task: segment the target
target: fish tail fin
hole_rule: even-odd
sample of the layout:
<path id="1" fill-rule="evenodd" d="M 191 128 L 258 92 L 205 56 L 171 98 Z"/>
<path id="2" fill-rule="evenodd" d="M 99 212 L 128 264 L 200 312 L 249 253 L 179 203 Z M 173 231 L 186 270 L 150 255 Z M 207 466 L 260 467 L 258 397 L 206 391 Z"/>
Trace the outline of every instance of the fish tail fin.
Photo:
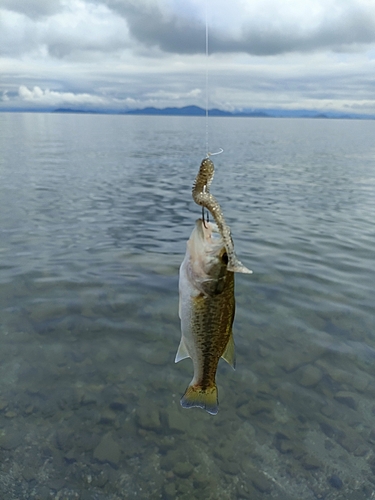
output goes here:
<path id="1" fill-rule="evenodd" d="M 218 397 L 217 388 L 215 384 L 207 388 L 204 388 L 199 385 L 189 385 L 180 401 L 182 407 L 187 408 L 198 407 L 206 410 L 209 414 L 216 415 L 218 412 Z"/>

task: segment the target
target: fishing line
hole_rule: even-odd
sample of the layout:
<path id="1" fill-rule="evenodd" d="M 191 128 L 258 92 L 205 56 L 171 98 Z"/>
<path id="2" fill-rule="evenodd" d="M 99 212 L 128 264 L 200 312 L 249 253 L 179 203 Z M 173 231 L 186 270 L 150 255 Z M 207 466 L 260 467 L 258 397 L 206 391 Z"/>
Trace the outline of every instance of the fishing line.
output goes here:
<path id="1" fill-rule="evenodd" d="M 221 148 L 219 148 L 219 151 L 212 153 L 211 152 L 207 153 L 207 159 L 209 156 L 213 156 L 218 155 L 222 153 L 223 153 L 224 150 Z"/>
<path id="2" fill-rule="evenodd" d="M 208 127 L 209 121 L 208 119 L 209 115 L 209 33 L 208 10 L 208 6 L 209 0 L 205 0 L 205 39 L 206 57 L 205 80 L 205 92 L 206 96 L 205 115 L 206 140 L 206 158 L 220 154 L 224 151 L 221 147 L 218 152 L 213 153 L 209 152 L 209 125 Z"/>
<path id="3" fill-rule="evenodd" d="M 208 0 L 206 0 L 205 5 L 206 10 L 205 13 L 205 37 L 206 59 L 205 79 L 206 105 L 205 114 L 206 136 L 206 146 L 207 158 L 209 155 L 209 142 L 208 119 L 208 108 L 209 104 L 208 89 L 208 67 L 209 51 L 209 47 L 208 42 L 209 44 L 208 19 Z"/>

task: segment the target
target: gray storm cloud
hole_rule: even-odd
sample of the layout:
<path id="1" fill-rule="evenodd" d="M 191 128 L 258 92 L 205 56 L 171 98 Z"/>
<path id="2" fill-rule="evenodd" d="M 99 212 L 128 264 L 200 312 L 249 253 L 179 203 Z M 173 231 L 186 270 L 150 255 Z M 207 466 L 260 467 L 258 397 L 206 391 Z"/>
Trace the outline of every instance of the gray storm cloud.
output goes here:
<path id="1" fill-rule="evenodd" d="M 354 46 L 375 42 L 375 9 L 361 5 L 356 6 L 349 2 L 343 2 L 332 12 L 327 9 L 326 16 L 322 16 L 319 21 L 302 27 L 297 18 L 294 22 L 286 20 L 285 15 L 277 22 L 277 12 L 272 13 L 267 19 L 260 22 L 256 18 L 252 21 L 245 21 L 238 36 L 234 36 L 224 29 L 210 28 L 210 53 L 237 53 L 241 52 L 260 56 L 275 55 L 290 52 L 308 52 L 327 49 L 338 51 L 352 50 Z M 103 0 L 108 7 L 126 19 L 132 37 L 146 46 L 159 48 L 165 52 L 179 54 L 193 54 L 202 53 L 205 49 L 205 26 L 203 20 L 179 16 L 160 7 L 157 3 L 131 2 L 124 0 Z"/>
<path id="2" fill-rule="evenodd" d="M 207 0 L 212 13 L 209 19 L 209 50 L 212 55 L 208 62 L 205 56 L 205 0 L 0 0 L 0 108 L 61 103 L 73 103 L 111 108 L 197 104 L 204 106 L 205 71 L 208 63 L 210 76 L 209 100 L 211 106 L 232 109 L 263 107 L 288 107 L 330 109 L 362 109 L 375 114 L 375 102 L 373 98 L 373 76 L 375 69 L 375 17 L 374 0 L 233 0 Z"/>
<path id="3" fill-rule="evenodd" d="M 191 55 L 205 52 L 205 24 L 198 12 L 192 8 L 188 14 L 175 5 L 174 10 L 169 3 L 155 0 L 88 0 L 80 3 L 106 9 L 128 26 L 128 34 L 111 33 L 110 25 L 106 33 L 96 33 L 100 26 L 83 26 L 78 24 L 74 34 L 69 26 L 64 29 L 46 28 L 41 30 L 41 24 L 61 11 L 68 15 L 67 5 L 59 0 L 0 0 L 0 8 L 22 14 L 31 20 L 38 20 L 33 33 L 25 20 L 29 34 L 30 46 L 26 40 L 24 46 L 25 52 L 36 43 L 44 44 L 50 55 L 56 58 L 63 58 L 79 50 L 88 52 L 95 50 L 106 52 L 128 46 L 130 36 L 134 43 L 149 49 L 156 49 L 169 54 Z M 270 2 L 265 2 L 265 9 L 271 11 L 266 15 L 245 16 L 232 31 L 229 18 L 227 25 L 210 25 L 209 49 L 211 53 L 244 53 L 257 56 L 273 56 L 281 54 L 297 52 L 303 53 L 326 50 L 342 52 L 355 50 L 361 45 L 373 43 L 375 39 L 375 9 L 368 3 L 363 4 L 349 1 L 334 2 L 324 8 L 318 16 L 307 19 L 308 8 L 294 16 L 287 16 L 294 10 L 286 11 L 283 2 Z M 4 53 L 14 53 L 22 44 L 16 27 L 11 27 L 14 34 L 15 41 L 0 49 Z M 74 19 L 70 19 L 70 24 L 74 25 Z"/>
<path id="4" fill-rule="evenodd" d="M 35 19 L 55 14 L 63 9 L 63 3 L 59 0 L 0 0 L 0 8 L 2 8 L 23 14 L 31 18 Z"/>
<path id="5" fill-rule="evenodd" d="M 98 54 L 114 53 L 127 47 L 129 43 L 127 24 L 123 18 L 100 3 L 74 1 L 59 10 L 59 2 L 52 0 L 35 0 L 24 2 L 17 0 L 0 0 L 0 6 L 7 15 L 0 16 L 0 55 L 15 57 L 25 54 L 31 54 L 42 59 L 47 56 L 57 59 L 71 58 L 86 61 Z"/>

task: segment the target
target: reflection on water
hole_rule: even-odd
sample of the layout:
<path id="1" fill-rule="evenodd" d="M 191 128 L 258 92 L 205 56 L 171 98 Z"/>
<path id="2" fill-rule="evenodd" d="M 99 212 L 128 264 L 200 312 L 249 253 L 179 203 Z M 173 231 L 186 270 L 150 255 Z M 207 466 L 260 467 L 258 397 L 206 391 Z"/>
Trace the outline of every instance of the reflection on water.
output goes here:
<path id="1" fill-rule="evenodd" d="M 237 371 L 220 362 L 218 373 L 220 412 L 215 418 L 198 409 L 183 410 L 178 403 L 192 372 L 190 359 L 175 365 L 174 358 L 180 337 L 177 310 L 177 272 L 198 210 L 191 200 L 191 186 L 204 152 L 204 120 L 184 118 L 16 114 L 0 114 L 0 257 L 0 491 L 2 499 L 120 499 L 125 498 L 202 499 L 375 499 L 375 442 L 374 235 L 375 199 L 374 122 L 253 119 L 211 119 L 210 134 L 226 153 L 215 158 L 216 172 L 213 189 L 231 226 L 238 255 L 255 273 L 251 276 L 237 276 L 235 334 L 237 349 Z"/>

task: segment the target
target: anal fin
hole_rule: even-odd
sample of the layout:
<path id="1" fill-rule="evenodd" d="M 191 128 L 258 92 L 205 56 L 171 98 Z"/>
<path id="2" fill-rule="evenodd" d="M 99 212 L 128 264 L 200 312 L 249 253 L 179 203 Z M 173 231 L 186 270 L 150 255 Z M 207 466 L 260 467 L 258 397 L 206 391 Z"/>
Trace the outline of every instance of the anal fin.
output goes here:
<path id="1" fill-rule="evenodd" d="M 224 352 L 221 357 L 234 369 L 235 369 L 236 362 L 235 355 L 235 346 L 233 336 L 232 332 Z"/>
<path id="2" fill-rule="evenodd" d="M 182 337 L 177 351 L 175 359 L 175 363 L 187 358 L 190 357 L 185 344 L 183 337 Z"/>

